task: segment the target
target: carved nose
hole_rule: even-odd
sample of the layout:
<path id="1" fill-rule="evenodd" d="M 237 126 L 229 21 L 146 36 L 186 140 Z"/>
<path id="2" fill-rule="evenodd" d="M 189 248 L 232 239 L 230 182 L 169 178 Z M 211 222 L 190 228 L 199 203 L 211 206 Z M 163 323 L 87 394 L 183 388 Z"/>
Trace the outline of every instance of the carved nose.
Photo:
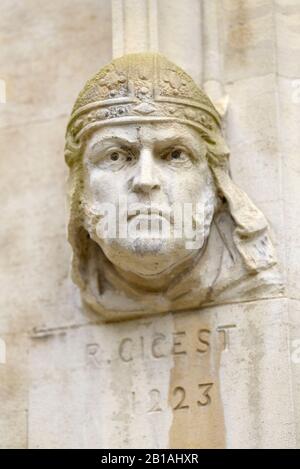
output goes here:
<path id="1" fill-rule="evenodd" d="M 132 188 L 134 192 L 139 192 L 150 193 L 151 191 L 160 187 L 159 179 L 158 179 L 156 171 L 155 164 L 151 150 L 142 150 L 138 163 L 137 172 L 134 177 L 133 181 Z"/>

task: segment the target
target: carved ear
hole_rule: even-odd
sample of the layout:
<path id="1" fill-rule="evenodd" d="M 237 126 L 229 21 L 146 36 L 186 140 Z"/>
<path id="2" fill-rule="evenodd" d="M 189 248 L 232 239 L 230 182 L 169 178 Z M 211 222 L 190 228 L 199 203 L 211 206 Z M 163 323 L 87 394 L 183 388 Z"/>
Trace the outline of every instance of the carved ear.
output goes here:
<path id="1" fill-rule="evenodd" d="M 242 190 L 234 184 L 228 173 L 224 168 L 213 165 L 211 168 L 219 191 L 225 198 L 228 204 L 230 213 L 236 225 L 233 235 L 233 239 L 236 246 L 246 265 L 247 269 L 253 272 L 258 272 L 266 269 L 277 263 L 272 242 L 270 238 L 268 224 L 266 219 L 262 213 Z"/>

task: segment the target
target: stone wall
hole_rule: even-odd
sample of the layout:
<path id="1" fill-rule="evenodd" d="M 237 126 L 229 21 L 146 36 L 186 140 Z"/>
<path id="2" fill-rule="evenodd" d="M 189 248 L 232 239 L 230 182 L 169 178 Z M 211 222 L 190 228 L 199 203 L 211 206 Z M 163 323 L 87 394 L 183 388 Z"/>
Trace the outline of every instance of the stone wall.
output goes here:
<path id="1" fill-rule="evenodd" d="M 300 8 L 297 0 L 258 0 L 186 1 L 172 0 L 111 2 L 104 0 L 16 1 L 2 0 L 0 10 L 1 33 L 0 78 L 6 80 L 7 104 L 0 104 L 1 186 L 4 199 L 0 231 L 1 261 L 1 294 L 0 335 L 7 345 L 7 362 L 0 365 L 1 382 L 0 446 L 29 448 L 104 447 L 299 447 L 300 416 L 299 403 L 300 366 L 293 358 L 295 339 L 300 339 L 299 274 L 299 189 L 300 41 Z M 65 174 L 63 155 L 65 125 L 75 98 L 85 81 L 114 55 L 148 48 L 159 50 L 184 68 L 217 99 L 228 94 L 229 104 L 224 126 L 232 156 L 231 161 L 233 177 L 263 211 L 271 224 L 285 280 L 285 296 L 240 304 L 225 304 L 199 311 L 164 315 L 151 319 L 104 325 L 82 312 L 78 291 L 70 280 L 70 249 L 66 241 Z M 132 29 L 132 24 L 144 24 L 143 28 Z"/>
<path id="2" fill-rule="evenodd" d="M 60 0 L 49 2 L 38 0 L 15 1 L 3 0 L 0 7 L 0 37 L 1 42 L 0 63 L 0 78 L 6 81 L 7 103 L 0 105 L 0 150 L 2 209 L 0 234 L 1 256 L 1 293 L 0 336 L 5 340 L 7 348 L 7 364 L 0 366 L 1 378 L 0 447 L 28 447 L 28 414 L 31 365 L 29 361 L 29 349 L 33 344 L 30 339 L 33 329 L 65 327 L 87 322 L 81 312 L 77 292 L 69 277 L 71 253 L 66 238 L 65 182 L 67 173 L 63 159 L 64 137 L 66 123 L 76 96 L 88 76 L 94 73 L 111 58 L 111 14 L 109 1 L 103 0 Z"/>

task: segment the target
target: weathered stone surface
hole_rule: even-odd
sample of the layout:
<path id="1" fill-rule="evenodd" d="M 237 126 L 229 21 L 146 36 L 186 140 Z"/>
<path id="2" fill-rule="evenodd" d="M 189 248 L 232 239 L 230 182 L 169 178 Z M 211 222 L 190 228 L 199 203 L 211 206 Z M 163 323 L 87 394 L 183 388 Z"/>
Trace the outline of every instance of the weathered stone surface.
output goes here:
<path id="1" fill-rule="evenodd" d="M 276 50 L 274 42 L 274 23 L 273 2 L 270 0 L 255 0 L 231 1 L 225 0 L 221 2 L 223 7 L 220 13 L 220 19 L 222 34 L 222 47 L 224 55 L 224 77 L 225 81 L 232 81 L 274 73 L 276 69 Z"/>
<path id="2" fill-rule="evenodd" d="M 157 14 L 158 20 L 158 37 L 159 51 L 164 54 L 170 59 L 187 71 L 194 79 L 199 84 L 202 78 L 202 57 L 198 52 L 201 48 L 203 42 L 201 31 L 202 9 L 201 3 L 196 0 L 191 0 L 188 2 L 183 2 L 179 0 L 164 0 L 158 2 L 158 10 Z M 167 23 L 164 19 L 169 16 L 169 20 Z M 184 22 L 180 20 L 183 17 L 187 19 Z M 176 41 L 173 40 L 176 35 Z M 172 10 L 172 15 L 169 14 Z M 129 49 L 127 52 L 131 52 Z"/>
<path id="3" fill-rule="evenodd" d="M 299 154 L 300 136 L 297 129 L 300 121 L 300 80 L 293 80 L 279 77 L 278 82 L 279 98 L 278 96 L 279 113 L 278 117 L 279 133 L 278 137 L 282 159 L 282 177 L 281 190 L 283 194 L 283 218 L 282 223 L 285 233 L 284 237 L 285 249 L 285 262 L 287 274 L 287 289 L 290 297 L 299 299 L 299 265 L 300 257 L 299 240 L 300 232 L 299 183 L 299 173 L 300 169 L 299 160 Z"/>
<path id="4" fill-rule="evenodd" d="M 28 391 L 30 384 L 28 370 L 29 372 L 28 361 L 28 337 L 24 334 L 3 334 L 1 330 L 1 342 L 5 344 L 6 353 L 5 362 L 2 361 L 3 355 L 0 355 L 0 400 L 1 404 L 0 421 L 0 448 L 26 448 L 28 435 L 27 431 L 28 403 Z"/>
<path id="5" fill-rule="evenodd" d="M 50 336 L 32 338 L 31 357 L 31 378 L 29 428 L 29 447 L 139 447 L 143 448 L 242 447 L 295 447 L 295 420 L 290 373 L 290 353 L 287 300 L 271 300 L 238 305 L 217 306 L 198 312 L 178 314 L 117 324 L 66 329 Z M 42 422 L 44 431 L 40 432 Z"/>
<path id="6" fill-rule="evenodd" d="M 289 312 L 289 336 L 290 358 L 290 370 L 293 396 L 294 404 L 296 436 L 296 445 L 297 449 L 300 445 L 300 404 L 299 406 L 300 399 L 299 395 L 300 377 L 300 305 L 299 300 L 289 300 L 288 304 Z"/>
<path id="7" fill-rule="evenodd" d="M 96 72 L 100 62 L 103 66 L 111 58 L 110 4 L 105 0 L 88 0 L 84 2 L 77 0 L 65 0 L 46 3 L 41 0 L 28 0 L 24 2 L 12 2 L 8 0 L 1 1 L 0 30 L 1 52 L 0 51 L 1 79 L 6 80 L 7 96 L 7 105 L 1 106 L 0 121 L 0 127 L 12 126 L 49 119 L 69 113 L 70 104 L 74 99 L 78 89 L 82 84 L 88 74 Z"/>
<path id="8" fill-rule="evenodd" d="M 300 38 L 299 23 L 300 19 L 299 4 L 296 0 L 276 0 L 275 2 L 276 10 L 275 8 L 276 18 L 277 54 L 278 74 L 284 77 L 294 78 L 300 76 Z"/>
<path id="9" fill-rule="evenodd" d="M 282 170 L 286 156 L 281 150 L 278 134 L 279 121 L 277 116 L 278 104 L 276 98 L 277 83 L 274 75 L 270 74 L 263 77 L 255 77 L 243 80 L 239 80 L 231 84 L 226 84 L 226 91 L 231 99 L 226 121 L 226 133 L 231 151 L 231 165 L 233 178 L 252 199 L 263 212 L 270 224 L 274 235 L 273 238 L 283 271 L 285 267 L 286 245 L 286 228 L 284 221 L 286 210 L 284 202 L 286 196 L 282 181 L 283 174 Z M 286 143 L 290 139 L 284 139 Z M 255 166 L 256 172 L 252 171 Z"/>
<path id="10" fill-rule="evenodd" d="M 72 323 L 75 319 L 80 322 L 82 315 L 76 302 L 76 290 L 72 287 L 69 277 L 70 252 L 65 242 L 66 234 L 65 184 L 66 176 L 65 168 L 60 164 L 63 145 L 65 118 L 48 122 L 32 124 L 22 127 L 1 130 L 1 153 L 7 156 L 0 161 L 0 172 L 6 176 L 2 183 L 3 197 L 2 222 L 0 227 L 1 259 L 1 286 L 8 296 L 1 296 L 1 314 L 0 318 L 1 332 L 27 331 L 36 326 L 53 327 L 57 324 Z M 18 167 L 18 184 L 15 183 L 15 171 Z"/>
<path id="11" fill-rule="evenodd" d="M 1 291 L 0 338 L 7 343 L 7 363 L 0 365 L 0 393 L 1 397 L 0 448 L 27 447 L 28 431 L 27 421 L 29 378 L 27 364 L 28 348 L 25 338 L 28 331 L 43 329 L 87 321 L 80 311 L 76 291 L 68 277 L 70 254 L 65 238 L 65 168 L 61 161 L 66 118 L 58 116 L 66 115 L 78 89 L 88 73 L 93 73 L 100 62 L 105 63 L 111 55 L 110 9 L 108 1 L 92 1 L 82 2 L 65 0 L 48 4 L 40 1 L 14 2 L 3 0 L 0 7 L 0 40 L 1 44 L 0 61 L 0 79 L 6 82 L 6 103 L 0 103 L 1 188 L 2 200 L 0 235 L 1 263 L 0 267 Z M 99 27 L 100 18 L 108 20 Z"/>
<path id="12" fill-rule="evenodd" d="M 197 82 L 208 79 L 222 92 L 222 82 L 226 85 L 229 103 L 225 126 L 230 149 L 233 178 L 263 212 L 269 221 L 282 268 L 285 272 L 286 298 L 217 306 L 197 312 L 181 313 L 110 325 L 95 324 L 100 318 L 82 313 L 77 289 L 69 278 L 70 249 L 66 241 L 65 181 L 66 173 L 61 157 L 67 116 L 78 90 L 89 76 L 110 60 L 112 52 L 110 2 L 103 0 L 42 2 L 2 0 L 0 8 L 0 79 L 6 79 L 7 104 L 0 103 L 0 172 L 2 201 L 0 235 L 1 256 L 0 337 L 7 343 L 7 364 L 0 364 L 0 448 L 27 447 L 137 447 L 296 447 L 300 447 L 299 280 L 299 111 L 300 96 L 299 47 L 299 2 L 295 0 L 208 1 L 213 13 L 207 17 L 203 2 L 174 0 L 126 1 L 126 15 L 136 22 L 131 6 L 139 4 L 139 14 L 148 14 L 147 5 L 152 5 L 151 15 L 139 21 L 148 28 L 132 28 L 130 39 L 137 47 L 148 48 L 146 36 L 154 47 L 186 69 Z M 196 403 L 203 397 L 204 386 L 214 382 L 208 391 L 212 401 L 204 407 Z M 230 341 L 224 351 L 224 333 L 216 328 L 226 325 Z M 120 24 L 113 16 L 113 40 Z M 124 52 L 133 52 L 125 37 Z"/>
<path id="13" fill-rule="evenodd" d="M 19 411 L 11 410 L 13 411 L 2 411 L 0 418 L 0 449 L 27 449 L 27 410 Z"/>

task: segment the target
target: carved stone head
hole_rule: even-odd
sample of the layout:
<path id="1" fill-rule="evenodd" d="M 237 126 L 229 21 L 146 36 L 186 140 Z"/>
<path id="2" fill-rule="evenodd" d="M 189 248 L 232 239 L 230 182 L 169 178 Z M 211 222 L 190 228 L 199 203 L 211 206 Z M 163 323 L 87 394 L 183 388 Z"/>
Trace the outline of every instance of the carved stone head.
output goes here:
<path id="1" fill-rule="evenodd" d="M 84 302 L 109 321 L 164 312 L 189 309 L 218 302 L 264 296 L 268 292 L 280 288 L 280 280 L 274 267 L 276 263 L 265 217 L 243 192 L 232 181 L 229 171 L 229 152 L 222 135 L 220 116 L 209 99 L 185 72 L 161 55 L 147 53 L 128 55 L 115 60 L 103 69 L 85 85 L 75 104 L 67 127 L 65 157 L 70 169 L 70 208 L 69 239 L 73 249 L 73 279 L 80 288 Z"/>

